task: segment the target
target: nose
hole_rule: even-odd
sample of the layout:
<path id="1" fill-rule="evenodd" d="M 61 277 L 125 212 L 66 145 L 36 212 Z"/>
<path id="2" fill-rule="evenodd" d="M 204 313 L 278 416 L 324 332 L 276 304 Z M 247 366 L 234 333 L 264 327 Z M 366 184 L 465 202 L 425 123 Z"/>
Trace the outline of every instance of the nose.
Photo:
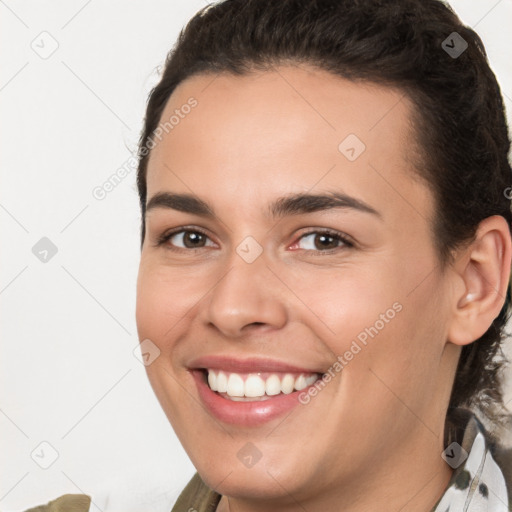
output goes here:
<path id="1" fill-rule="evenodd" d="M 237 338 L 245 335 L 252 330 L 269 330 L 282 328 L 287 322 L 287 313 L 283 297 L 283 288 L 279 281 L 268 267 L 263 254 L 256 260 L 251 263 L 245 261 L 235 253 L 229 262 L 228 270 L 213 289 L 206 310 L 206 319 L 208 323 L 219 331 L 224 337 Z"/>

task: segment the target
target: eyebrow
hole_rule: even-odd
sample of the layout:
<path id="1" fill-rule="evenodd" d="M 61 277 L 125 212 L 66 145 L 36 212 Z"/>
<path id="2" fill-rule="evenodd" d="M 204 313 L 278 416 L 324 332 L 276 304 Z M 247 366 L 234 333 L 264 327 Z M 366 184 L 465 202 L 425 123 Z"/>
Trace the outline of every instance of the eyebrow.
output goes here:
<path id="1" fill-rule="evenodd" d="M 374 215 L 382 219 L 382 214 L 363 201 L 343 193 L 335 192 L 321 194 L 297 193 L 278 198 L 269 205 L 268 211 L 272 218 L 278 218 L 286 216 L 297 215 L 338 208 L 350 209 Z M 181 212 L 198 215 L 211 219 L 215 219 L 214 208 L 203 200 L 191 194 L 187 194 L 164 192 L 159 192 L 150 199 L 146 207 L 146 213 L 157 208 L 173 209 Z"/>

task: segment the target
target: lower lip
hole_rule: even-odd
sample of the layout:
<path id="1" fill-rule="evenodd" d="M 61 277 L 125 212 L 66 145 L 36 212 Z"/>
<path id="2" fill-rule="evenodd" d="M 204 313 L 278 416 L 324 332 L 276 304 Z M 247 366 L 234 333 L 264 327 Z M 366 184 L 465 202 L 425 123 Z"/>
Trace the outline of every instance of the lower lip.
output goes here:
<path id="1" fill-rule="evenodd" d="M 226 423 L 244 426 L 257 426 L 279 417 L 285 414 L 301 404 L 298 399 L 300 393 L 307 392 L 308 388 L 288 394 L 280 394 L 268 399 L 259 401 L 234 401 L 224 398 L 217 393 L 211 390 L 205 380 L 204 372 L 199 370 L 192 370 L 191 372 L 195 380 L 201 400 L 212 415 L 219 420 Z"/>

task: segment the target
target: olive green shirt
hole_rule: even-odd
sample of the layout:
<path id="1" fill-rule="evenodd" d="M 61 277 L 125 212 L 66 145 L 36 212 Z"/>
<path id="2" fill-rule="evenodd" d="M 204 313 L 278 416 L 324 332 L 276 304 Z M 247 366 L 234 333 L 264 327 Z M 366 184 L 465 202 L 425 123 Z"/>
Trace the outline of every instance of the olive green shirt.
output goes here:
<path id="1" fill-rule="evenodd" d="M 459 409 L 456 415 L 460 426 L 449 429 L 447 448 L 443 453 L 443 458 L 455 469 L 443 495 L 430 512 L 512 512 L 512 499 L 510 495 L 512 490 L 512 450 L 505 450 L 494 445 L 487 436 L 484 428 L 477 418 L 467 410 Z M 170 512 L 214 512 L 222 496 L 206 486 L 197 472 L 181 493 Z M 29 509 L 24 512 L 89 512 L 91 498 L 86 495 L 73 495 L 67 494 L 45 505 Z"/>

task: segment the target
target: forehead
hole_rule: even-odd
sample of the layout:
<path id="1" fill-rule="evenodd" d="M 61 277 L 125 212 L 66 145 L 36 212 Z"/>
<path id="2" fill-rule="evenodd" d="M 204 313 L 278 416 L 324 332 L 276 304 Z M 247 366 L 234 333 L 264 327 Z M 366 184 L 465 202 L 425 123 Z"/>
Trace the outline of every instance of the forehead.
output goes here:
<path id="1" fill-rule="evenodd" d="M 305 66 L 282 66 L 273 70 L 238 76 L 227 74 L 206 74 L 194 76 L 181 83 L 171 96 L 161 117 L 160 126 L 164 127 L 150 156 L 148 167 L 148 197 L 165 188 L 225 199 L 230 191 L 230 199 L 247 205 L 256 198 L 315 189 L 340 189 L 376 205 L 389 206 L 390 201 L 400 210 L 399 214 L 410 214 L 411 207 L 428 215 L 431 200 L 425 184 L 417 181 L 412 162 L 415 151 L 415 138 L 411 118 L 411 103 L 402 91 L 371 83 L 349 81 L 318 69 Z"/>

